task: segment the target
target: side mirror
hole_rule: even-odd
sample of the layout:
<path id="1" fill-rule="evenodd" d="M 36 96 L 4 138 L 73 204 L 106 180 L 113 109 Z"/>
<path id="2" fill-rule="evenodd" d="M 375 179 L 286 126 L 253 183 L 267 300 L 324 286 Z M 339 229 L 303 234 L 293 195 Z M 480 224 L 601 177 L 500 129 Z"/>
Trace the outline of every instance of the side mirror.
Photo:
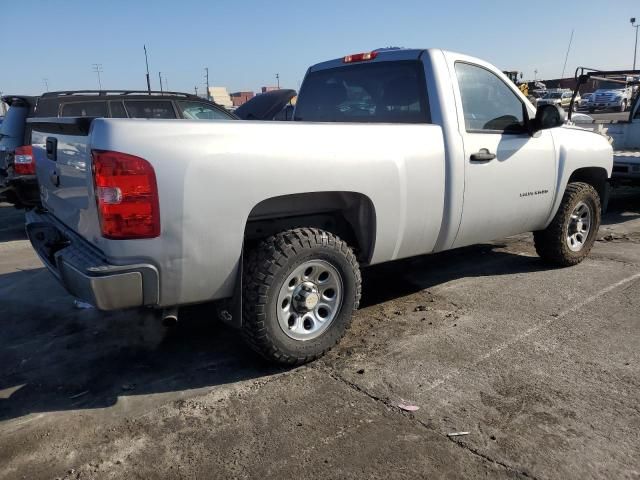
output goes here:
<path id="1" fill-rule="evenodd" d="M 566 113 L 560 106 L 551 104 L 545 104 L 537 107 L 536 114 L 532 122 L 531 128 L 532 134 L 539 130 L 548 129 L 561 126 L 566 122 Z"/>

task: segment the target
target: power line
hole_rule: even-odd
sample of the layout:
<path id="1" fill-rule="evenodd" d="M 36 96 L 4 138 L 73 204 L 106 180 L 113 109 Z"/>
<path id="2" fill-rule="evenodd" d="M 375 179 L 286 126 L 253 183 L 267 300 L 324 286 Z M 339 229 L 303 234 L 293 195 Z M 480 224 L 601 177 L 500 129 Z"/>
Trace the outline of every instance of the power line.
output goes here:
<path id="1" fill-rule="evenodd" d="M 100 73 L 104 72 L 103 71 L 102 64 L 92 64 L 92 70 L 97 74 L 99 86 L 99 89 L 102 90 L 101 80 Z"/>

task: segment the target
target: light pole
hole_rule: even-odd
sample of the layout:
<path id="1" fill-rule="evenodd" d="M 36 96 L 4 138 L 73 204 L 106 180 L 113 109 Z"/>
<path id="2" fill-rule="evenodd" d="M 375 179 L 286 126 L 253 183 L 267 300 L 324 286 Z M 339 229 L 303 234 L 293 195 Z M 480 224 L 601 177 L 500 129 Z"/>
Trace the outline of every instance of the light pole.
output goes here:
<path id="1" fill-rule="evenodd" d="M 280 89 L 279 74 L 280 73 L 276 73 L 275 78 L 276 76 L 277 84 L 277 88 Z"/>
<path id="2" fill-rule="evenodd" d="M 151 95 L 151 90 L 150 79 L 148 61 L 146 46 L 147 45 L 143 45 L 145 57 L 146 69 L 146 79 L 148 90 L 149 95 Z"/>
<path id="3" fill-rule="evenodd" d="M 48 78 L 43 78 L 43 84 L 44 82 L 46 92 L 50 91 L 49 90 Z"/>
<path id="4" fill-rule="evenodd" d="M 162 95 L 163 93 L 163 88 L 161 72 L 158 72 L 160 87 L 160 91 Z"/>
<path id="5" fill-rule="evenodd" d="M 635 28 L 636 30 L 635 38 L 634 51 L 634 55 L 633 70 L 637 69 L 636 68 L 636 56 L 637 52 L 638 34 L 638 28 L 640 24 L 636 24 L 636 19 L 637 18 L 634 17 L 630 18 L 630 20 L 631 26 Z"/>
<path id="6" fill-rule="evenodd" d="M 98 80 L 99 84 L 99 89 L 102 90 L 100 73 L 103 72 L 102 65 L 103 64 L 92 64 L 92 67 L 93 71 L 97 73 Z"/>
<path id="7" fill-rule="evenodd" d="M 209 71 L 208 67 L 205 67 L 205 71 L 206 87 L 206 96 L 207 100 L 211 100 L 210 92 L 209 77 Z"/>

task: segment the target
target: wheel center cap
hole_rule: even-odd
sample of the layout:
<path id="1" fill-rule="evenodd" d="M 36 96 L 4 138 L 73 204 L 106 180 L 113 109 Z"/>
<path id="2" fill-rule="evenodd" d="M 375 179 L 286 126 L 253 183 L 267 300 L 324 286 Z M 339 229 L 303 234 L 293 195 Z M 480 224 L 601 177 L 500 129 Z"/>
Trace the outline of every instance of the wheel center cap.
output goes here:
<path id="1" fill-rule="evenodd" d="M 293 301 L 295 309 L 299 312 L 305 312 L 313 310 L 319 302 L 320 298 L 316 285 L 310 282 L 303 282 L 295 290 L 293 296 Z"/>

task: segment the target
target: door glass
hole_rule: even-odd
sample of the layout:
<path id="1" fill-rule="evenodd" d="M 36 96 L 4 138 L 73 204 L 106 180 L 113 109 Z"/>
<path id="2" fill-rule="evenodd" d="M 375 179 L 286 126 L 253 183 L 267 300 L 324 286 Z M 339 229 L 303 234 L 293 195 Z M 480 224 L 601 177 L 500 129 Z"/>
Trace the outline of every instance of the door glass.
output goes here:
<path id="1" fill-rule="evenodd" d="M 61 111 L 61 117 L 107 117 L 107 106 L 105 101 L 94 101 L 92 102 L 80 102 L 64 104 Z"/>
<path id="2" fill-rule="evenodd" d="M 114 102 L 110 102 L 111 116 L 113 118 L 127 118 L 127 115 L 122 102 L 120 101 L 112 101 Z"/>
<path id="3" fill-rule="evenodd" d="M 466 129 L 468 131 L 479 131 L 522 132 L 524 125 L 523 104 L 513 91 L 498 77 L 488 70 L 474 65 L 458 62 L 455 67 L 460 90 Z"/>
<path id="4" fill-rule="evenodd" d="M 156 100 L 132 100 L 124 102 L 130 118 L 151 118 L 172 119 L 176 118 L 172 104 L 170 101 Z"/>
<path id="5" fill-rule="evenodd" d="M 182 110 L 183 117 L 186 119 L 203 120 L 224 119 L 228 120 L 233 118 L 230 115 L 204 103 L 191 101 L 179 101 L 178 103 Z"/>

